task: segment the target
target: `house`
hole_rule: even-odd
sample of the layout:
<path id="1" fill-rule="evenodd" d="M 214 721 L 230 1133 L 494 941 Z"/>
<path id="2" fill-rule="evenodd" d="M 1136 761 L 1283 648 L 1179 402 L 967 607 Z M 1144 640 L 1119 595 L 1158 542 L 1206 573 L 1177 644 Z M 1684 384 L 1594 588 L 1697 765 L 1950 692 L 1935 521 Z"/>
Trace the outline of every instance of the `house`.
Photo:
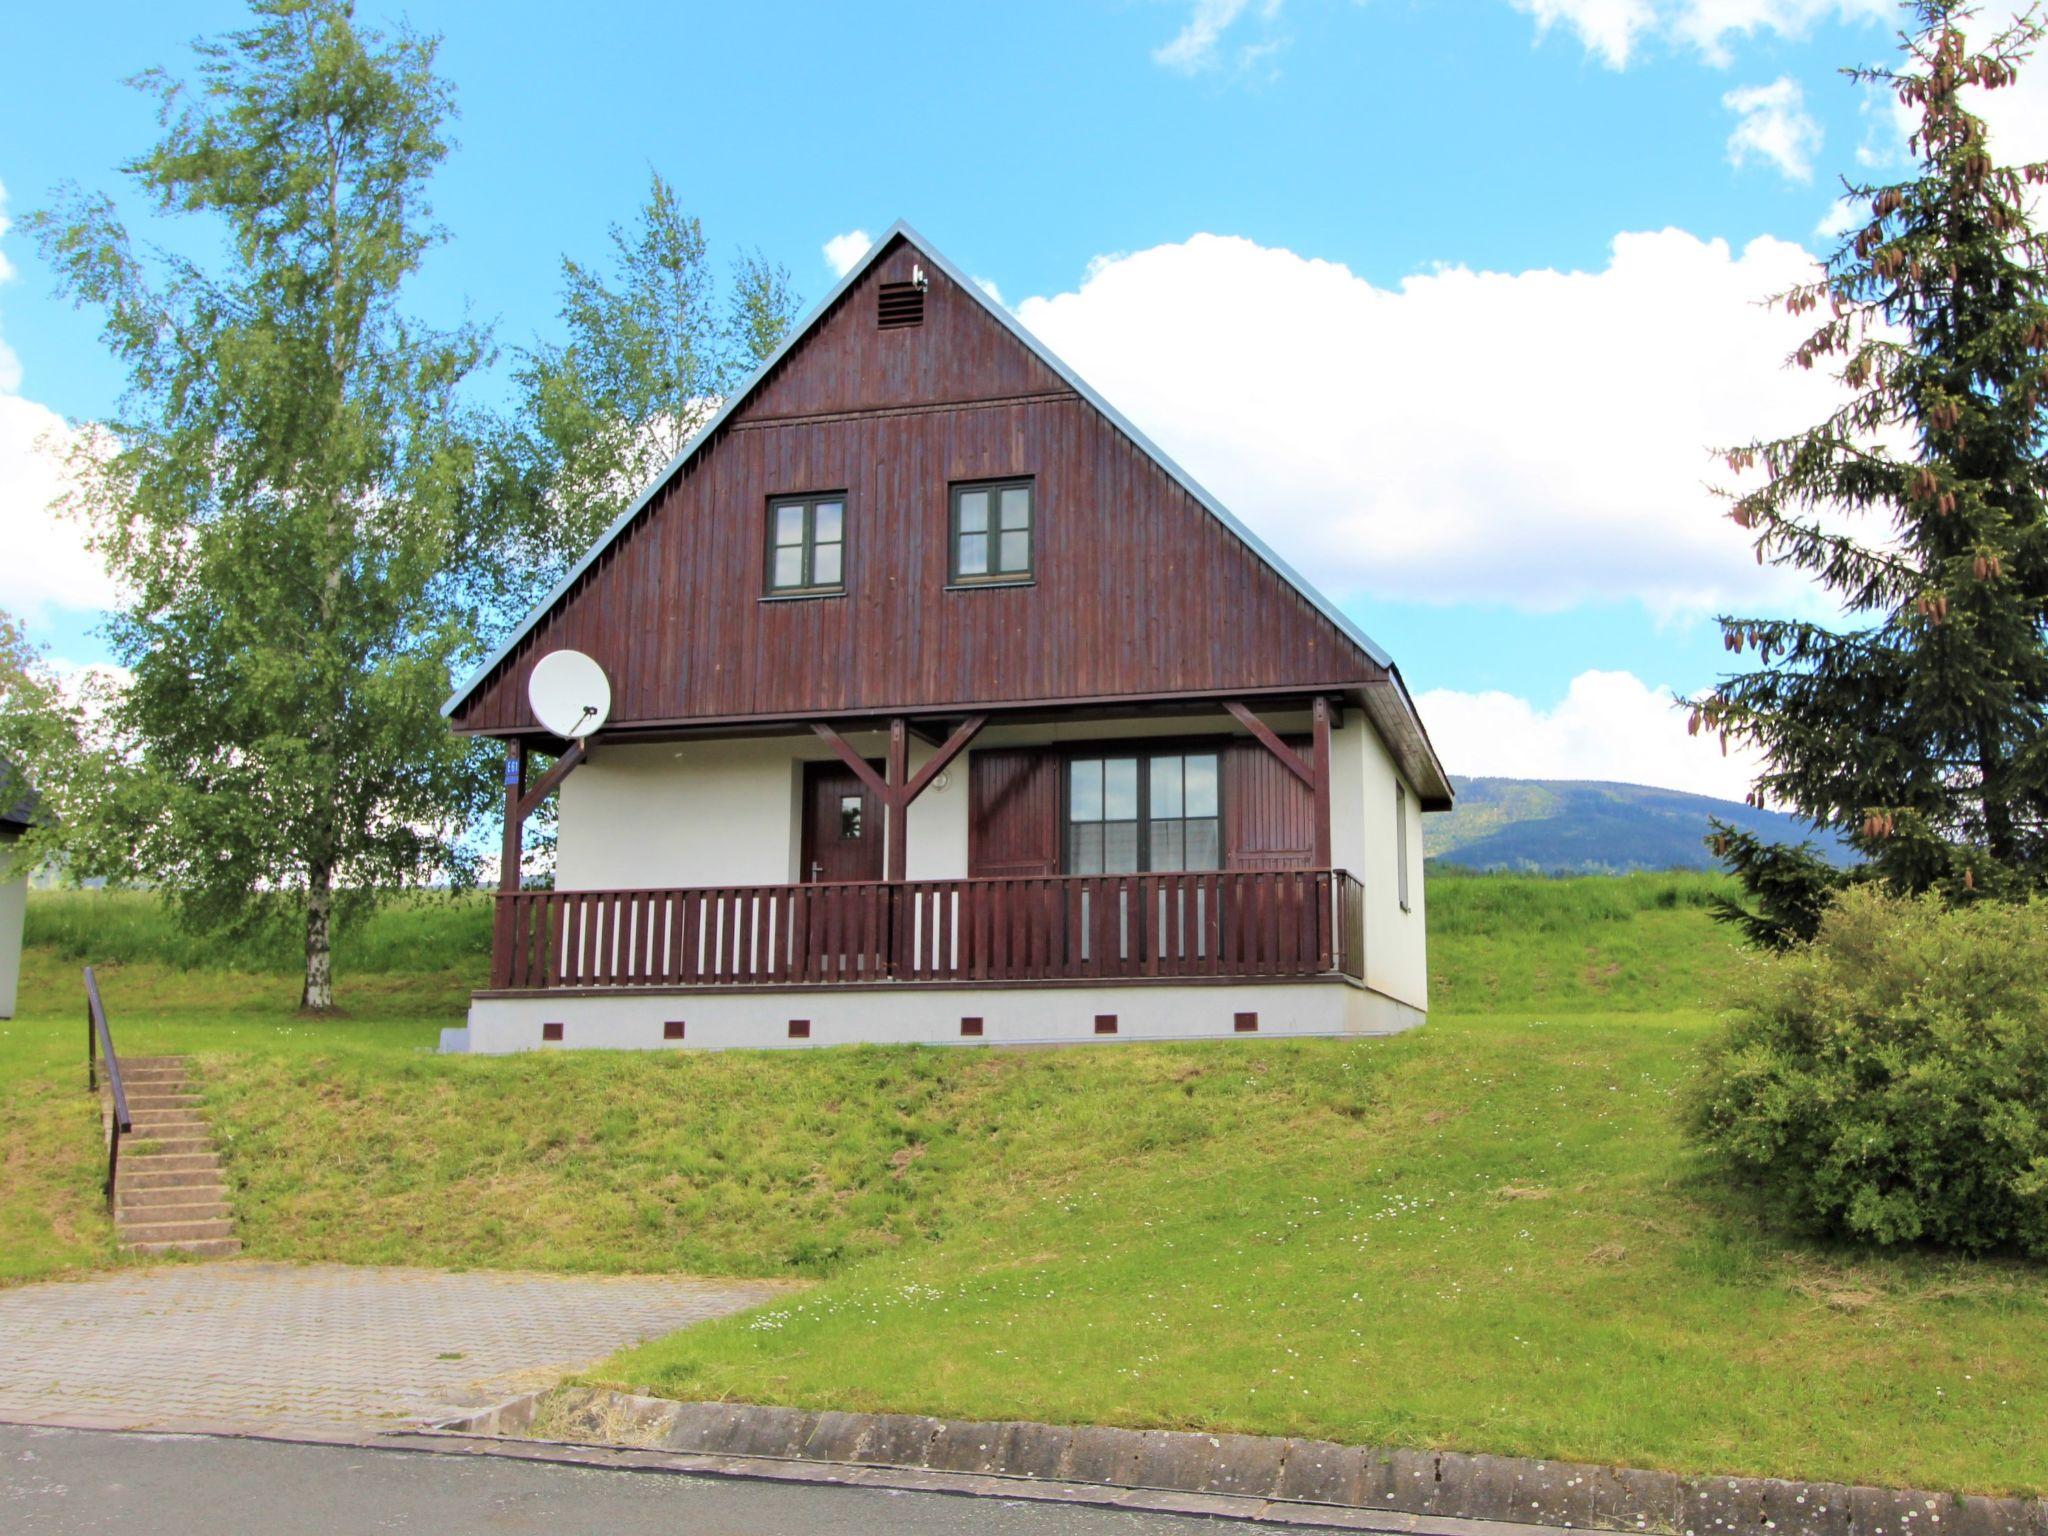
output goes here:
<path id="1" fill-rule="evenodd" d="M 1420 815 L 1448 807 L 1453 790 L 1391 659 L 918 234 L 894 226 L 444 707 L 455 730 L 505 742 L 508 862 L 498 901 L 492 976 L 454 1044 L 486 1052 L 560 1046 L 718 1047 L 889 1041 L 1006 1043 L 1389 1032 L 1421 1022 L 1427 999 Z M 558 650 L 594 658 L 610 688 L 610 713 L 593 739 L 572 744 L 541 731 L 528 701 L 528 673 Z M 559 792 L 555 888 L 516 890 L 519 826 L 548 793 Z M 528 773 L 532 753 L 556 757 L 546 775 Z"/>

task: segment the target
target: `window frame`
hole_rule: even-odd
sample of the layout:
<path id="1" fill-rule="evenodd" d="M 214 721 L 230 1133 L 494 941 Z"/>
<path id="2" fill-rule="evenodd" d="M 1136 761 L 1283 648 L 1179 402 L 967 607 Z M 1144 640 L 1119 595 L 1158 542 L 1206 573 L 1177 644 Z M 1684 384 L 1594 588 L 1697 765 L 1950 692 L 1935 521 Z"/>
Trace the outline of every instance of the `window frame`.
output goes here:
<path id="1" fill-rule="evenodd" d="M 1233 737 L 1162 737 L 1066 743 L 1056 753 L 1059 764 L 1058 862 L 1061 875 L 1082 878 L 1125 878 L 1136 875 L 1211 874 L 1228 871 L 1230 851 L 1225 783 L 1227 749 Z M 1139 759 L 1136 830 L 1139 868 L 1128 872 L 1079 875 L 1072 869 L 1072 767 L 1078 761 L 1096 761 L 1130 756 Z M 1151 758 L 1210 755 L 1216 758 L 1216 787 L 1217 863 L 1213 868 L 1162 870 L 1150 869 L 1152 792 Z M 1189 819 L 1184 814 L 1176 819 L 1184 823 Z M 1109 825 L 1103 820 L 1091 825 Z"/>
<path id="2" fill-rule="evenodd" d="M 771 496 L 767 499 L 764 529 L 763 601 L 842 596 L 847 590 L 851 516 L 850 496 L 844 491 L 822 491 Z M 777 527 L 781 510 L 791 507 L 802 507 L 803 518 L 801 553 L 803 583 L 793 586 L 778 586 L 775 581 L 777 549 L 786 548 L 777 541 Z M 840 506 L 839 552 L 840 570 L 837 583 L 820 584 L 812 580 L 817 549 L 816 520 L 818 507 L 834 503 Z"/>
<path id="3" fill-rule="evenodd" d="M 1034 475 L 1014 475 L 985 479 L 953 482 L 948 485 L 947 552 L 947 588 L 956 589 L 1034 585 L 1038 569 L 1037 558 L 1041 511 Z M 1000 493 L 1005 489 L 1023 488 L 1030 499 L 1026 527 L 1026 565 L 1022 571 L 991 571 L 975 574 L 963 574 L 960 569 L 960 512 L 962 496 L 982 490 L 991 494 L 989 529 L 991 564 L 995 563 L 1000 547 Z"/>

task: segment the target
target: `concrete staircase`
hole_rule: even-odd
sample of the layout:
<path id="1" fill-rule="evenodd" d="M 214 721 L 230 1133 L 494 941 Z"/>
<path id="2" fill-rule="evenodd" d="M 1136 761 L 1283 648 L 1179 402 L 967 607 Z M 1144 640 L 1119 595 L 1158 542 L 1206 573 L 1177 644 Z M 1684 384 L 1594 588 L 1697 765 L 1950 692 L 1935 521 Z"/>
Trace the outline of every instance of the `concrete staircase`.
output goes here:
<path id="1" fill-rule="evenodd" d="M 219 1161 L 196 1094 L 191 1092 L 183 1057 L 122 1058 L 120 1070 L 133 1130 L 123 1138 L 116 1177 L 115 1220 L 122 1248 L 140 1254 L 180 1252 L 206 1256 L 229 1256 L 239 1253 Z"/>

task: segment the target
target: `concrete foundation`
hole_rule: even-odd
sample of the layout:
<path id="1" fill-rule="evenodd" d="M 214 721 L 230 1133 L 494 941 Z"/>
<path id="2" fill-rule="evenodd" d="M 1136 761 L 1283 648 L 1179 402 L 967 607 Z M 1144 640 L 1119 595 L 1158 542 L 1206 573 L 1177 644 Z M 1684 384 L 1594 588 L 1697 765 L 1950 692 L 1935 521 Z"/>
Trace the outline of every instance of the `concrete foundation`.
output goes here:
<path id="1" fill-rule="evenodd" d="M 461 1042 L 444 1033 L 443 1049 L 490 1054 L 539 1049 L 759 1049 L 870 1043 L 1012 1046 L 1231 1038 L 1386 1035 L 1419 1025 L 1425 1015 L 1412 1006 L 1340 978 L 1296 982 L 1066 984 L 1041 982 L 1013 985 L 884 984 L 801 988 L 636 988 L 476 994 Z"/>

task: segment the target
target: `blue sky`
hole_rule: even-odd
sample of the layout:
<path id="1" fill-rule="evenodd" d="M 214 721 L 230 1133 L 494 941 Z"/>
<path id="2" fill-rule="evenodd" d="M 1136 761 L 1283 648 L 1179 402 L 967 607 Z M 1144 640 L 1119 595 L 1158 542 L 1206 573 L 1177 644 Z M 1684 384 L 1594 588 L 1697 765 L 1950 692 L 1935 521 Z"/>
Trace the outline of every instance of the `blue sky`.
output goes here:
<path id="1" fill-rule="evenodd" d="M 1783 583 L 1742 586 L 1745 552 L 1702 496 L 1705 439 L 1797 424 L 1820 399 L 1779 379 L 1780 338 L 1748 306 L 1822 242 L 1839 172 L 1896 147 L 1889 117 L 1835 71 L 1885 54 L 1896 21 L 1878 0 L 1065 0 L 1037 4 L 751 5 L 365 3 L 360 12 L 445 34 L 441 65 L 460 95 L 459 146 L 434 187 L 449 238 L 417 282 L 415 307 L 439 319 L 469 311 L 513 345 L 551 324 L 561 253 L 598 254 L 607 222 L 631 215 L 654 168 L 673 180 L 720 249 L 754 244 L 787 265 L 807 300 L 832 283 L 826 240 L 907 217 L 1347 604 L 1425 694 L 1453 770 L 1512 771 L 1518 729 L 1531 771 L 1597 771 L 1721 788 L 1730 772 L 1682 756 L 1625 758 L 1651 694 L 1705 685 L 1723 655 L 1704 614 L 1717 602 L 1795 602 Z M 67 180 L 117 191 L 116 165 L 151 140 L 150 105 L 120 79 L 150 64 L 189 69 L 188 39 L 239 24 L 235 4 L 17 6 L 0 26 L 0 180 L 15 218 Z M 0 292 L 0 393 L 77 421 L 106 412 L 120 384 L 88 317 L 65 307 L 19 229 L 0 238 L 13 275 Z M 99 659 L 79 583 L 16 592 L 0 577 L 0 605 L 19 607 L 66 661 Z M 1587 674 L 1633 679 L 1629 690 L 1571 699 Z M 0 509 L 12 528 L 39 514 L 17 491 Z M 1672 231 L 1622 260 L 1616 239 Z"/>

